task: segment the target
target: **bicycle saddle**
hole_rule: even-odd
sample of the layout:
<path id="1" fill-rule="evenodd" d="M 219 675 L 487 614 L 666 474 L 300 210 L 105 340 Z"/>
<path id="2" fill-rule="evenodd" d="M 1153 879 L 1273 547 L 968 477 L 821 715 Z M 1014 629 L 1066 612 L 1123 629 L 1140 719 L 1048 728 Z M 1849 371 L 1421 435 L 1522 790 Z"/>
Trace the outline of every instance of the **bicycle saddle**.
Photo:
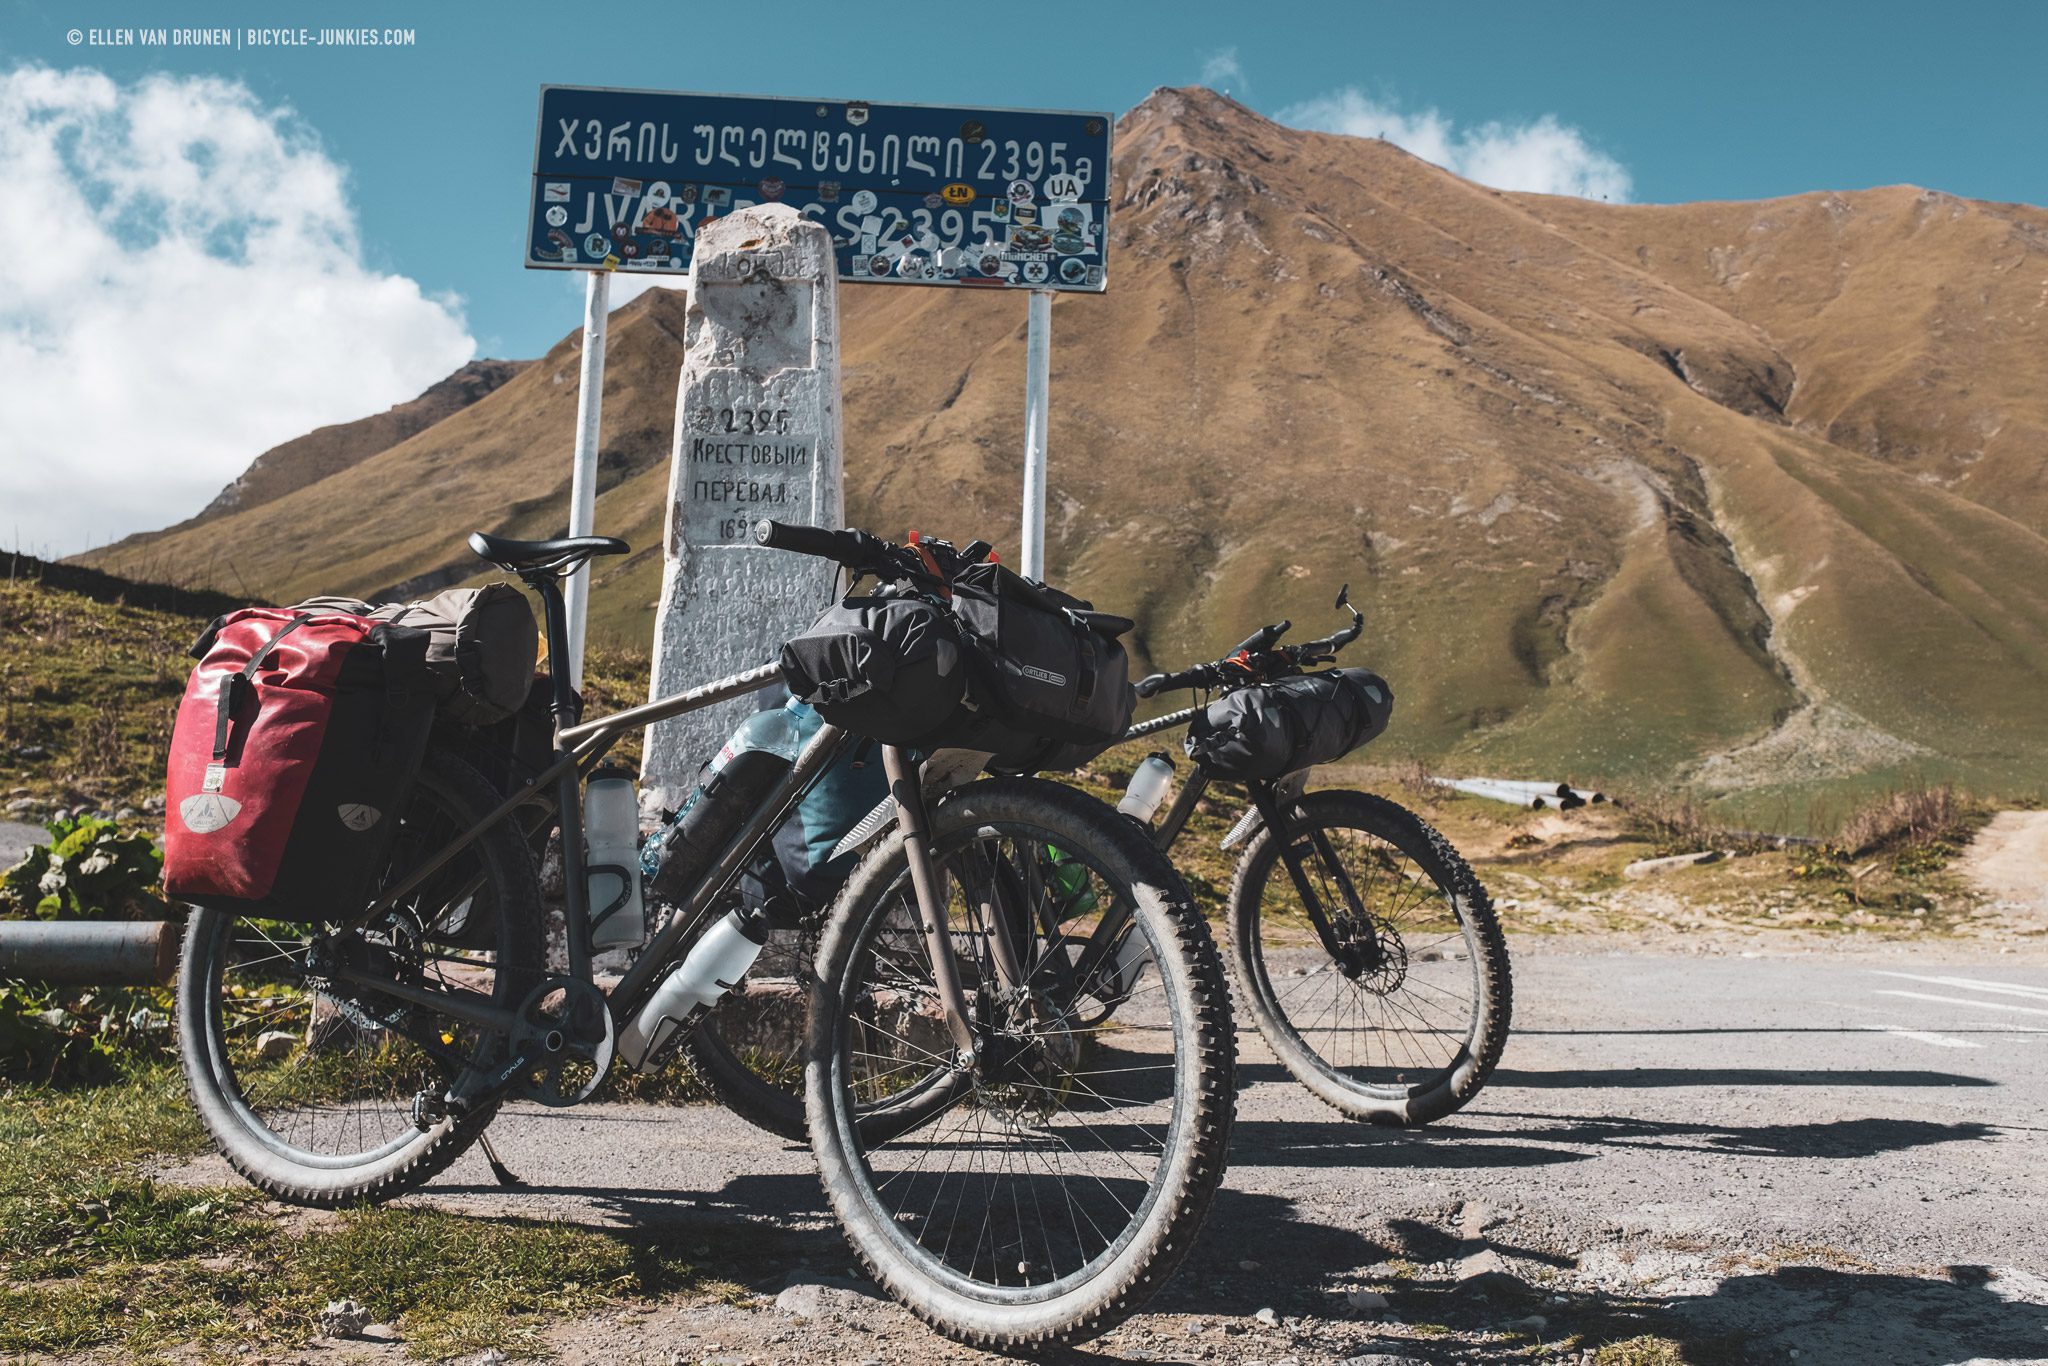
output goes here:
<path id="1" fill-rule="evenodd" d="M 516 540 L 476 531 L 468 539 L 469 548 L 483 559 L 511 572 L 566 571 L 597 555 L 628 554 L 630 546 L 617 538 L 596 536 L 568 537 L 532 541 Z"/>

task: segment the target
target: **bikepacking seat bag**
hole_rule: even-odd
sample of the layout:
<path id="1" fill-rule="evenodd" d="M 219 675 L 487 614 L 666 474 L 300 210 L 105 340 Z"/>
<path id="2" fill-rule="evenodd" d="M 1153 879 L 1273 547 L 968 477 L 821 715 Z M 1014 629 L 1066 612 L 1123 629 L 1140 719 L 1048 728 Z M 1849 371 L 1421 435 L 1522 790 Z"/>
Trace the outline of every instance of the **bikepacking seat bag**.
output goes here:
<path id="1" fill-rule="evenodd" d="M 959 708 L 967 685 L 959 629 L 948 611 L 916 595 L 885 593 L 847 598 L 827 610 L 814 624 L 782 647 L 779 665 L 791 696 L 815 709 L 824 720 L 884 744 L 917 745 L 949 722 Z"/>
<path id="2" fill-rule="evenodd" d="M 336 920 L 361 910 L 385 865 L 432 727 L 435 704 L 428 669 L 429 633 L 351 613 L 256 608 L 237 611 L 214 622 L 191 650 L 197 659 L 177 715 L 169 754 L 163 880 L 167 895 L 233 913 L 300 922 Z"/>
<path id="3" fill-rule="evenodd" d="M 1192 719 L 1185 741 L 1186 753 L 1219 777 L 1238 780 L 1273 780 L 1313 765 L 1333 762 L 1377 737 L 1387 727 L 1393 701 L 1390 689 L 1380 676 L 1361 668 L 1343 668 L 1287 678 L 1234 691 L 1208 705 Z"/>
<path id="4" fill-rule="evenodd" d="M 1092 604 L 991 562 L 966 567 L 955 579 L 953 609 L 971 649 L 973 718 L 962 723 L 948 743 L 994 751 L 997 769 L 1017 772 L 1074 767 L 1120 740 L 1129 725 L 1136 698 L 1128 680 L 1128 657 L 1118 638 L 1133 628 L 1130 620 L 1093 611 Z"/>
<path id="5" fill-rule="evenodd" d="M 419 629 L 429 636 L 427 662 L 442 715 L 466 725 L 489 725 L 516 714 L 528 700 L 537 662 L 538 636 L 531 607 L 524 593 L 510 583 L 496 582 L 477 588 L 447 590 L 432 597 L 407 603 L 375 605 L 360 600 L 340 597 L 317 597 L 299 605 L 299 610 L 343 612 Z"/>

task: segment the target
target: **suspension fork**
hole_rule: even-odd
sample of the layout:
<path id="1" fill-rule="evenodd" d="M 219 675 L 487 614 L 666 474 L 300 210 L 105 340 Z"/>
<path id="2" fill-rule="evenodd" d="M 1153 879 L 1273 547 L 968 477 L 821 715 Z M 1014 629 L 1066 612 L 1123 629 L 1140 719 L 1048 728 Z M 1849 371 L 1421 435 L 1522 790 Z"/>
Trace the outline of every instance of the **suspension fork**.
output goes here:
<path id="1" fill-rule="evenodd" d="M 1250 796 L 1278 849 L 1304 909 L 1332 961 L 1353 970 L 1377 966 L 1378 950 L 1376 937 L 1364 963 L 1353 963 L 1339 945 L 1333 928 L 1308 875 L 1294 823 L 1289 816 L 1300 793 L 1301 776 L 1293 774 L 1277 783 L 1258 782 L 1249 784 Z M 1307 840 L 1330 873 L 1354 919 L 1364 924 L 1367 919 L 1356 889 L 1323 830 L 1310 827 Z"/>
<path id="2" fill-rule="evenodd" d="M 934 982 L 960 1063 L 970 1065 L 979 1058 L 970 1010 L 961 982 L 948 919 L 932 857 L 928 813 L 917 767 L 899 746 L 883 746 L 882 753 L 885 774 L 890 787 L 927 949 L 932 965 Z"/>

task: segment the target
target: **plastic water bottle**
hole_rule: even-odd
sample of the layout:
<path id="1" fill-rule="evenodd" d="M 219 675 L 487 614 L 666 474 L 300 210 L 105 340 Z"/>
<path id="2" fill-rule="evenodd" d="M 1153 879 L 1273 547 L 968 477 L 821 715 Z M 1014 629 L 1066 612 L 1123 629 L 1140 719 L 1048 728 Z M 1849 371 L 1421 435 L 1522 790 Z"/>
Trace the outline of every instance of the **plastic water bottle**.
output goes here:
<path id="1" fill-rule="evenodd" d="M 658 1059 L 663 1048 L 679 1030 L 693 1027 L 718 999 L 742 979 L 760 953 L 768 934 L 767 918 L 762 913 L 733 910 L 715 924 L 695 944 L 680 966 L 663 979 L 648 1002 L 617 1036 L 617 1052 L 627 1065 L 645 1070 Z"/>
<path id="2" fill-rule="evenodd" d="M 1173 763 L 1162 754 L 1155 752 L 1147 757 L 1135 771 L 1118 806 L 1119 811 L 1149 825 L 1171 788 L 1174 771 Z"/>
<path id="3" fill-rule="evenodd" d="M 641 855 L 638 838 L 638 804 L 632 780 L 615 773 L 604 773 L 591 779 L 585 788 L 584 827 L 587 852 L 587 883 L 592 946 L 599 950 L 640 945 L 646 936 L 641 881 Z"/>

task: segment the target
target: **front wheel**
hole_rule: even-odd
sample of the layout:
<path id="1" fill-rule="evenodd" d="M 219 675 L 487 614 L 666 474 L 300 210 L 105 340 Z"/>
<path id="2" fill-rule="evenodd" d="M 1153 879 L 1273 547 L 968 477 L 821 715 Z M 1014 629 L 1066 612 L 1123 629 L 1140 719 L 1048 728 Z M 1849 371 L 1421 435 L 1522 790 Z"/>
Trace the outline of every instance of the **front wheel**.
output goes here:
<path id="1" fill-rule="evenodd" d="M 1136 1310 L 1186 1256 L 1222 1175 L 1233 1102 L 1233 1039 L 1226 985 L 1213 943 L 1181 879 L 1129 820 L 1081 793 L 1044 781 L 1012 779 L 973 783 L 933 811 L 932 852 L 977 1049 L 963 1060 L 950 1037 L 900 835 L 870 853 L 835 903 L 821 945 L 810 1017 L 806 1085 L 808 1128 L 827 1192 L 864 1267 L 894 1296 L 942 1333 L 977 1346 L 1018 1351 L 1095 1335 Z M 1074 973 L 1070 946 L 1107 918 L 1126 919 L 1146 968 L 1108 1021 Z M 988 945 L 996 917 L 1012 928 L 1024 980 L 1005 982 Z"/>
<path id="2" fill-rule="evenodd" d="M 1500 1056 L 1511 1025 L 1511 984 L 1506 943 L 1485 890 L 1455 849 L 1425 821 L 1391 801 L 1359 792 L 1327 791 L 1307 795 L 1284 809 L 1301 874 L 1331 930 L 1336 952 L 1323 940 L 1273 830 L 1261 829 L 1239 862 L 1229 896 L 1228 927 L 1232 967 L 1255 1022 L 1283 1066 L 1314 1094 L 1350 1117 L 1413 1127 L 1457 1111 L 1482 1088 Z"/>

